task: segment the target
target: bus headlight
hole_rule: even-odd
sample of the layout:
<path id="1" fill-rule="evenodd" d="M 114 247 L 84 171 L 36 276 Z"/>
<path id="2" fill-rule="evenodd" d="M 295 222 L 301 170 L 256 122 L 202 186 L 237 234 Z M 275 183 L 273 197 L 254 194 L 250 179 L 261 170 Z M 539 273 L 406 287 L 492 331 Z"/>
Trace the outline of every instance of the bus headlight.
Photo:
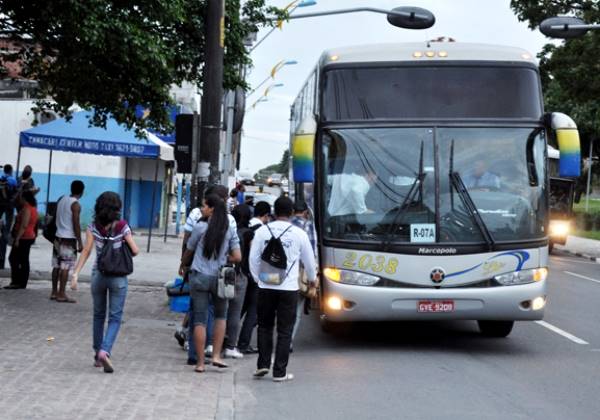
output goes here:
<path id="1" fill-rule="evenodd" d="M 371 286 L 378 282 L 380 278 L 376 276 L 354 271 L 344 270 L 336 268 L 324 268 L 323 273 L 327 279 L 338 283 L 355 285 L 366 286 Z"/>
<path id="2" fill-rule="evenodd" d="M 547 268 L 544 267 L 536 269 L 524 270 L 504 274 L 493 277 L 496 281 L 503 285 L 514 285 L 530 283 L 542 281 L 546 279 L 548 272 Z"/>
<path id="3" fill-rule="evenodd" d="M 557 237 L 564 237 L 568 235 L 570 230 L 570 222 L 562 220 L 551 220 L 549 224 L 549 235 Z"/>

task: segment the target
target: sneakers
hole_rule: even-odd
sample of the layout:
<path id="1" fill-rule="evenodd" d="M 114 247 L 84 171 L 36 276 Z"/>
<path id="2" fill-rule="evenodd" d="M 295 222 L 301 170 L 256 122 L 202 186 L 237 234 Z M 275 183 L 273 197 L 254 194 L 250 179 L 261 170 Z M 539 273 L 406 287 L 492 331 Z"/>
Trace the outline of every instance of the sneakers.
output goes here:
<path id="1" fill-rule="evenodd" d="M 275 382 L 279 382 L 290 381 L 294 379 L 294 375 L 291 373 L 287 373 L 285 376 L 281 377 L 275 377 L 275 376 L 271 379 Z"/>
<path id="2" fill-rule="evenodd" d="M 261 378 L 268 374 L 269 373 L 269 369 L 267 368 L 258 368 L 253 374 L 254 377 L 257 378 Z"/>
<path id="3" fill-rule="evenodd" d="M 212 357 L 213 351 L 213 347 L 212 345 L 208 345 L 205 349 L 205 356 L 208 357 Z"/>
<path id="4" fill-rule="evenodd" d="M 227 348 L 226 348 L 224 352 L 224 357 L 227 358 L 240 359 L 244 357 L 244 354 L 243 354 L 236 348 L 231 349 Z"/>
<path id="5" fill-rule="evenodd" d="M 249 346 L 245 348 L 239 348 L 239 351 L 243 354 L 254 354 L 258 353 L 258 349 L 255 348 L 251 346 Z"/>
<path id="6" fill-rule="evenodd" d="M 183 348 L 185 344 L 186 340 L 186 335 L 184 331 L 180 330 L 176 330 L 175 334 L 174 332 L 174 337 L 177 341 L 179 345 Z"/>

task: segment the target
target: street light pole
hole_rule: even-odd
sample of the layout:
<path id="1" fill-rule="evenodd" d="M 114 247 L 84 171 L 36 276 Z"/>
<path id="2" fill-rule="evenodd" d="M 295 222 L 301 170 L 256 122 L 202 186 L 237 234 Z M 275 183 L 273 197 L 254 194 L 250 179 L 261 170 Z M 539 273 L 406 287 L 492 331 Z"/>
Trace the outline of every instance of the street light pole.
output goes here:
<path id="1" fill-rule="evenodd" d="M 221 117 L 223 90 L 224 22 L 224 0 L 209 0 L 207 4 L 205 36 L 206 44 L 202 102 L 200 136 L 202 145 L 200 149 L 199 164 L 205 166 L 208 162 L 210 172 L 208 178 L 209 183 L 217 183 L 219 176 L 219 153 L 221 126 Z M 203 188 L 199 188 L 198 199 L 203 197 Z M 198 168 L 193 168 L 198 172 Z"/>

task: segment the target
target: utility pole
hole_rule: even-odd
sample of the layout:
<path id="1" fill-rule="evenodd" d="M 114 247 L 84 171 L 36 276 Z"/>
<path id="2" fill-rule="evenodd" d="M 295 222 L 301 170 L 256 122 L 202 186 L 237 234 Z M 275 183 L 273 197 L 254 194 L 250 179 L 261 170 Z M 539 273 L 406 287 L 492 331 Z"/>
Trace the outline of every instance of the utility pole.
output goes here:
<path id="1" fill-rule="evenodd" d="M 204 75 L 203 82 L 203 92 L 201 104 L 201 121 L 200 134 L 202 142 L 199 152 L 199 166 L 205 167 L 209 166 L 208 179 L 201 179 L 205 177 L 200 173 L 200 184 L 197 198 L 202 198 L 206 182 L 215 183 L 219 181 L 219 153 L 221 126 L 221 116 L 223 92 L 223 63 L 225 34 L 224 21 L 224 0 L 209 0 L 207 4 L 205 36 L 206 41 Z"/>

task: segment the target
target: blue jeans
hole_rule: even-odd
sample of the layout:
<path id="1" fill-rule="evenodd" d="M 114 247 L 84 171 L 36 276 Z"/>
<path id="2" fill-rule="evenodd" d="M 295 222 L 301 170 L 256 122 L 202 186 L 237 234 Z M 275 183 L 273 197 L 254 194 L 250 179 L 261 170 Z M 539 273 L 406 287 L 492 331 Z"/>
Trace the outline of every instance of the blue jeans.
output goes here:
<path id="1" fill-rule="evenodd" d="M 93 300 L 93 348 L 95 352 L 103 350 L 110 354 L 120 328 L 128 286 L 127 277 L 105 276 L 94 268 L 92 275 L 91 291 Z M 107 297 L 109 313 L 106 334 L 104 334 L 104 324 L 106 319 L 107 301 Z"/>

